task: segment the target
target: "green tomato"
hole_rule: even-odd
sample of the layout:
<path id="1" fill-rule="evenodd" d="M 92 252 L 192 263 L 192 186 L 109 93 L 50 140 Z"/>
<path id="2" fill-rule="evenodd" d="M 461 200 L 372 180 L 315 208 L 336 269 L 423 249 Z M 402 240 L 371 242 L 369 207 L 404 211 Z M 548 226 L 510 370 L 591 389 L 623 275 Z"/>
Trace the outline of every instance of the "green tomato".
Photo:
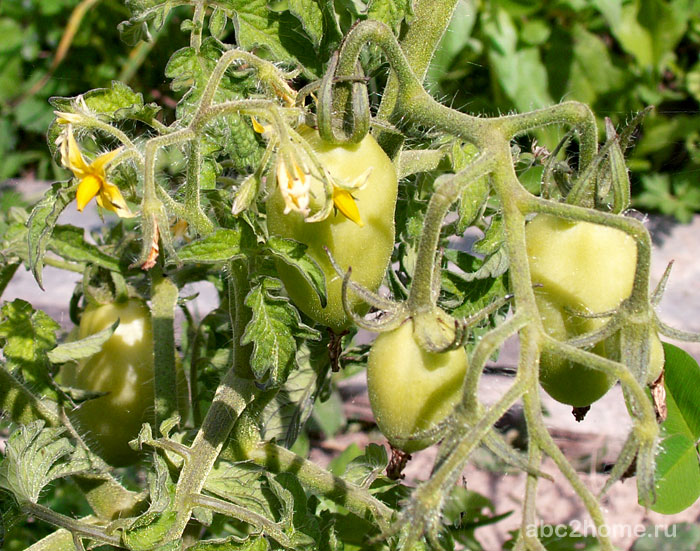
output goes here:
<path id="1" fill-rule="evenodd" d="M 418 439 L 410 437 L 434 427 L 448 416 L 462 396 L 462 386 L 468 363 L 467 354 L 463 347 L 443 353 L 434 353 L 423 350 L 414 337 L 414 320 L 408 320 L 396 329 L 379 335 L 371 347 L 367 368 L 367 380 L 370 402 L 378 427 L 393 446 L 409 453 L 423 449 L 435 442 L 440 435 Z"/>
<path id="2" fill-rule="evenodd" d="M 143 423 L 152 421 L 154 406 L 154 375 L 153 334 L 150 310 L 143 300 L 133 298 L 126 301 L 101 305 L 89 305 L 82 315 L 78 331 L 78 338 L 82 339 L 109 327 L 119 318 L 120 323 L 113 335 L 103 344 L 101 351 L 75 366 L 65 367 L 61 374 L 62 383 L 74 388 L 107 393 L 103 396 L 86 401 L 74 412 L 73 417 L 91 448 L 113 466 L 125 466 L 136 461 L 138 454 L 128 446 L 128 442 L 137 436 Z M 177 360 L 177 378 L 180 412 L 187 411 L 187 385 L 181 363 Z"/>
<path id="3" fill-rule="evenodd" d="M 556 339 L 564 340 L 598 329 L 607 322 L 609 318 L 588 318 L 577 316 L 571 312 L 596 313 L 613 310 L 631 294 L 636 267 L 637 251 L 635 241 L 627 234 L 617 229 L 585 222 L 574 222 L 547 215 L 539 215 L 526 226 L 527 251 L 532 281 L 543 286 L 534 290 L 543 325 L 548 334 Z M 587 406 L 602 397 L 615 382 L 614 378 L 602 372 L 545 352 L 540 360 L 540 382 L 547 393 L 558 401 L 577 407 Z M 663 349 L 656 333 L 650 335 L 650 355 L 649 380 L 657 379 L 664 364 Z M 591 351 L 607 358 L 619 360 L 619 333 L 593 346 Z"/>
<path id="4" fill-rule="evenodd" d="M 323 308 L 317 294 L 297 269 L 281 261 L 275 262 L 278 272 L 291 299 L 303 312 L 316 321 L 340 333 L 351 325 L 351 321 L 345 313 L 342 302 L 342 278 L 337 275 L 323 247 L 328 248 L 336 261 L 344 271 L 352 267 L 352 280 L 373 291 L 377 290 L 385 274 L 394 244 L 394 215 L 397 193 L 397 173 L 393 164 L 371 135 L 367 135 L 360 143 L 336 146 L 323 142 L 315 130 L 304 129 L 300 132 L 313 148 L 320 161 L 333 177 L 341 181 L 352 182 L 371 167 L 371 172 L 365 186 L 353 193 L 364 226 L 360 226 L 337 211 L 321 222 L 306 223 L 302 214 L 294 211 L 284 214 L 285 204 L 279 188 L 272 194 L 267 204 L 267 224 L 271 234 L 293 239 L 308 246 L 307 252 L 321 267 L 326 279 L 327 303 Z M 320 182 L 311 189 L 311 210 L 317 210 L 324 195 Z M 367 311 L 367 306 L 350 291 L 349 296 L 351 306 L 361 314 Z"/>

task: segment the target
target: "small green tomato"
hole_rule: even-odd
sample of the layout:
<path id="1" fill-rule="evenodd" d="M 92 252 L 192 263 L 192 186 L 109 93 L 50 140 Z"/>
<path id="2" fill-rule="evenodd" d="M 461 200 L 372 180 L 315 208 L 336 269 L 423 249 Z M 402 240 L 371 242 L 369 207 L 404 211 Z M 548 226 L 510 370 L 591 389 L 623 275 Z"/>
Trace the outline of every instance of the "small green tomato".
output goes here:
<path id="1" fill-rule="evenodd" d="M 128 442 L 137 436 L 143 423 L 151 421 L 154 408 L 154 371 L 153 334 L 150 309 L 142 299 L 131 298 L 126 301 L 101 305 L 89 305 L 82 315 L 78 331 L 78 338 L 82 339 L 109 327 L 119 318 L 120 323 L 113 335 L 104 343 L 101 351 L 76 366 L 67 366 L 61 371 L 62 384 L 80 389 L 106 393 L 105 395 L 85 402 L 72 414 L 87 442 L 105 461 L 114 466 L 124 466 L 135 462 L 139 455 L 129 447 Z M 187 385 L 181 363 L 177 360 L 177 369 L 179 404 L 181 414 L 187 411 Z"/>
<path id="2" fill-rule="evenodd" d="M 414 321 L 409 319 L 396 329 L 379 335 L 371 347 L 367 368 L 367 380 L 370 402 L 378 427 L 393 446 L 409 453 L 423 449 L 435 442 L 440 435 L 413 440 L 412 436 L 433 428 L 450 414 L 462 395 L 462 386 L 468 363 L 466 351 L 462 347 L 443 353 L 434 353 L 423 350 L 414 338 Z"/>

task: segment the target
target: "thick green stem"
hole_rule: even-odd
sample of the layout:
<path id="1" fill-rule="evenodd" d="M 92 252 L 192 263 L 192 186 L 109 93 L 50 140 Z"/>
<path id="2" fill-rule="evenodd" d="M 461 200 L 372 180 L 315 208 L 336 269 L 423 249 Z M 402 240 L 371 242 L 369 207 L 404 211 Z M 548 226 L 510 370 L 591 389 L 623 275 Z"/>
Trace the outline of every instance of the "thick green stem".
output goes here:
<path id="1" fill-rule="evenodd" d="M 151 272 L 151 283 L 152 305 L 151 310 L 153 325 L 154 371 L 155 415 L 155 426 L 158 427 L 162 421 L 170 417 L 178 410 L 174 328 L 174 313 L 178 297 L 178 288 L 156 266 Z"/>
<path id="2" fill-rule="evenodd" d="M 412 70 L 422 84 L 435 51 L 448 27 L 457 4 L 459 0 L 416 0 L 413 5 L 414 11 L 414 18 L 400 41 L 400 45 Z M 394 122 L 398 117 L 394 114 L 400 89 L 400 82 L 396 75 L 391 73 L 383 93 L 382 100 L 376 118 Z M 377 140 L 392 159 L 402 146 L 403 138 L 395 134 L 383 132 L 377 136 Z"/>
<path id="3" fill-rule="evenodd" d="M 241 371 L 249 371 L 248 363 L 250 356 L 249 348 L 239 345 L 245 327 L 248 308 L 242 303 L 249 288 L 246 265 L 243 261 L 233 261 L 229 267 L 229 302 L 231 311 L 232 329 L 233 364 L 229 369 L 216 391 L 213 402 L 190 449 L 190 457 L 186 460 L 177 484 L 173 507 L 177 514 L 176 520 L 164 541 L 175 539 L 180 537 L 189 520 L 194 504 L 191 497 L 200 494 L 206 480 L 237 419 L 255 396 L 255 387 L 252 380 L 238 376 Z"/>

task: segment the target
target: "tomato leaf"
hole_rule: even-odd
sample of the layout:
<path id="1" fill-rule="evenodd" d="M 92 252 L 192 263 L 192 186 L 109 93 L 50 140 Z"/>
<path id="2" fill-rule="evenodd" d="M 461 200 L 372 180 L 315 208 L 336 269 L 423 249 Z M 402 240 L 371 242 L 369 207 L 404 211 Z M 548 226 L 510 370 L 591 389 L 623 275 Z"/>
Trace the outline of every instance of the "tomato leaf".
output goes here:
<path id="1" fill-rule="evenodd" d="M 77 361 L 88 358 L 100 351 L 103 345 L 113 334 L 119 324 L 119 319 L 109 327 L 85 338 L 75 341 L 60 344 L 46 354 L 50 361 L 55 364 L 64 363 L 70 361 Z"/>
<path id="2" fill-rule="evenodd" d="M 96 246 L 84 241 L 84 229 L 68 225 L 57 225 L 54 229 L 48 248 L 60 256 L 68 260 L 99 266 L 112 271 L 120 271 L 119 260 L 104 253 Z"/>
<path id="3" fill-rule="evenodd" d="M 700 400 L 700 368 L 695 360 L 684 351 L 668 343 L 664 343 L 666 400 L 668 415 L 662 426 L 662 439 L 659 446 L 660 451 L 657 457 L 655 477 L 656 481 L 656 500 L 650 509 L 663 514 L 673 514 L 688 508 L 700 497 L 700 466 L 698 462 L 697 442 L 700 437 L 700 413 L 697 409 L 697 404 Z"/>
<path id="4" fill-rule="evenodd" d="M 243 233 L 240 229 L 220 229 L 200 239 L 185 245 L 177 251 L 178 257 L 182 262 L 189 263 L 222 263 L 242 256 L 242 252 L 241 245 Z"/>
<path id="5" fill-rule="evenodd" d="M 294 240 L 275 236 L 270 236 L 266 244 L 270 253 L 287 264 L 298 269 L 300 273 L 318 295 L 321 306 L 325 308 L 327 303 L 325 274 L 318 264 L 310 255 L 306 254 L 307 246 Z"/>
<path id="6" fill-rule="evenodd" d="M 83 448 L 76 449 L 67 438 L 61 436 L 65 429 L 61 428 L 45 428 L 43 420 L 39 420 L 22 426 L 11 434 L 8 440 L 4 459 L 0 465 L 0 487 L 11 492 L 21 502 L 37 503 L 41 490 L 54 479 L 90 472 L 92 464 Z"/>
<path id="7" fill-rule="evenodd" d="M 266 0 L 228 0 L 227 5 L 232 10 L 237 41 L 241 48 L 252 50 L 259 47 L 267 49 L 276 60 L 302 64 L 301 68 L 308 77 L 318 76 L 320 72 L 319 60 L 315 53 L 314 47 L 306 38 L 301 24 L 298 19 L 288 12 L 277 13 L 268 9 Z"/>
<path id="8" fill-rule="evenodd" d="M 264 410 L 262 416 L 263 435 L 265 440 L 273 439 L 281 445 L 290 449 L 297 439 L 302 428 L 312 413 L 316 400 L 326 385 L 330 364 L 326 347 L 322 344 L 318 345 L 306 342 L 298 347 L 296 358 L 298 369 L 293 371 L 270 403 Z"/>
<path id="9" fill-rule="evenodd" d="M 57 219 L 64 209 L 73 199 L 73 192 L 76 185 L 72 181 L 55 183 L 52 187 L 34 207 L 27 223 L 28 230 L 29 266 L 40 288 L 44 290 L 42 281 L 43 257 L 52 235 Z"/>
<path id="10" fill-rule="evenodd" d="M 371 0 L 368 9 L 368 18 L 384 22 L 396 32 L 404 19 L 413 15 L 412 2 L 409 0 Z"/>
<path id="11" fill-rule="evenodd" d="M 289 0 L 289 10 L 293 15 L 299 19 L 304 30 L 309 37 L 316 48 L 320 46 L 323 36 L 323 20 L 324 16 L 320 6 L 317 0 Z"/>
<path id="12" fill-rule="evenodd" d="M 56 399 L 57 394 L 49 372 L 49 362 L 47 356 L 47 352 L 56 346 L 56 331 L 60 328 L 59 324 L 42 311 L 33 309 L 29 303 L 21 299 L 15 299 L 12 303 L 4 303 L 0 315 L 0 341 L 4 341 L 3 353 L 7 361 L 6 368 L 11 372 L 18 372 L 35 393 Z"/>
<path id="13" fill-rule="evenodd" d="M 248 324 L 241 339 L 241 345 L 253 343 L 253 352 L 251 358 L 251 368 L 259 381 L 268 380 L 274 387 L 284 383 L 295 365 L 297 346 L 295 336 L 315 340 L 320 339 L 320 334 L 315 330 L 303 324 L 297 310 L 292 306 L 287 298 L 277 295 L 283 286 L 279 280 L 268 277 L 264 277 L 251 289 L 244 302 L 253 312 L 252 319 Z"/>

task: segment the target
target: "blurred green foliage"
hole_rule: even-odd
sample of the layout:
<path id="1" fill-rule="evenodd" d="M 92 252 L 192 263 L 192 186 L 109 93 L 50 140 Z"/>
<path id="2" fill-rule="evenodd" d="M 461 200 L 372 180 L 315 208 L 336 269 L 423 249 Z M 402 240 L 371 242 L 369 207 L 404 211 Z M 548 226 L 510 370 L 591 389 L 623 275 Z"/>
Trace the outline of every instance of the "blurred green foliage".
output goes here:
<path id="1" fill-rule="evenodd" d="M 646 210 L 657 210 L 686 222 L 700 207 L 700 56 L 700 9 L 696 0 L 565 0 L 542 2 L 519 0 L 460 0 L 453 20 L 430 69 L 427 83 L 434 94 L 452 105 L 476 113 L 492 114 L 529 110 L 565 100 L 586 101 L 600 118 L 609 117 L 618 127 L 648 104 L 656 108 L 645 120 L 635 148 L 629 152 L 635 205 Z M 173 10 L 152 44 L 128 45 L 120 39 L 117 24 L 129 16 L 126 6 L 117 0 L 83 0 L 83 4 L 90 3 L 60 64 L 50 71 L 62 36 L 68 32 L 70 15 L 81 4 L 79 0 L 2 0 L 0 10 L 0 181 L 27 174 L 46 179 L 62 177 L 50 160 L 44 136 L 52 117 L 48 96 L 72 96 L 97 87 L 108 87 L 113 79 L 123 80 L 143 94 L 145 102 L 156 101 L 164 107 L 165 118 L 176 100 L 161 72 L 169 53 L 184 45 L 185 34 L 177 30 L 190 13 Z M 555 131 L 539 135 L 540 144 L 553 149 L 559 136 Z M 353 0 L 351 13 L 364 11 L 364 2 Z M 37 83 L 49 75 L 46 84 L 36 91 Z"/>
<path id="2" fill-rule="evenodd" d="M 429 72 L 428 81 L 433 94 L 456 107 L 489 115 L 540 108 L 563 100 L 576 100 L 588 103 L 600 119 L 608 117 L 619 127 L 634 114 L 650 104 L 656 107 L 644 122 L 635 148 L 628 153 L 633 179 L 634 205 L 649 210 L 658 210 L 686 222 L 700 206 L 700 6 L 696 0 L 567 0 L 540 2 L 521 0 L 460 0 L 456 13 Z M 553 135 L 544 135 L 544 144 L 551 149 L 555 143 Z"/>

